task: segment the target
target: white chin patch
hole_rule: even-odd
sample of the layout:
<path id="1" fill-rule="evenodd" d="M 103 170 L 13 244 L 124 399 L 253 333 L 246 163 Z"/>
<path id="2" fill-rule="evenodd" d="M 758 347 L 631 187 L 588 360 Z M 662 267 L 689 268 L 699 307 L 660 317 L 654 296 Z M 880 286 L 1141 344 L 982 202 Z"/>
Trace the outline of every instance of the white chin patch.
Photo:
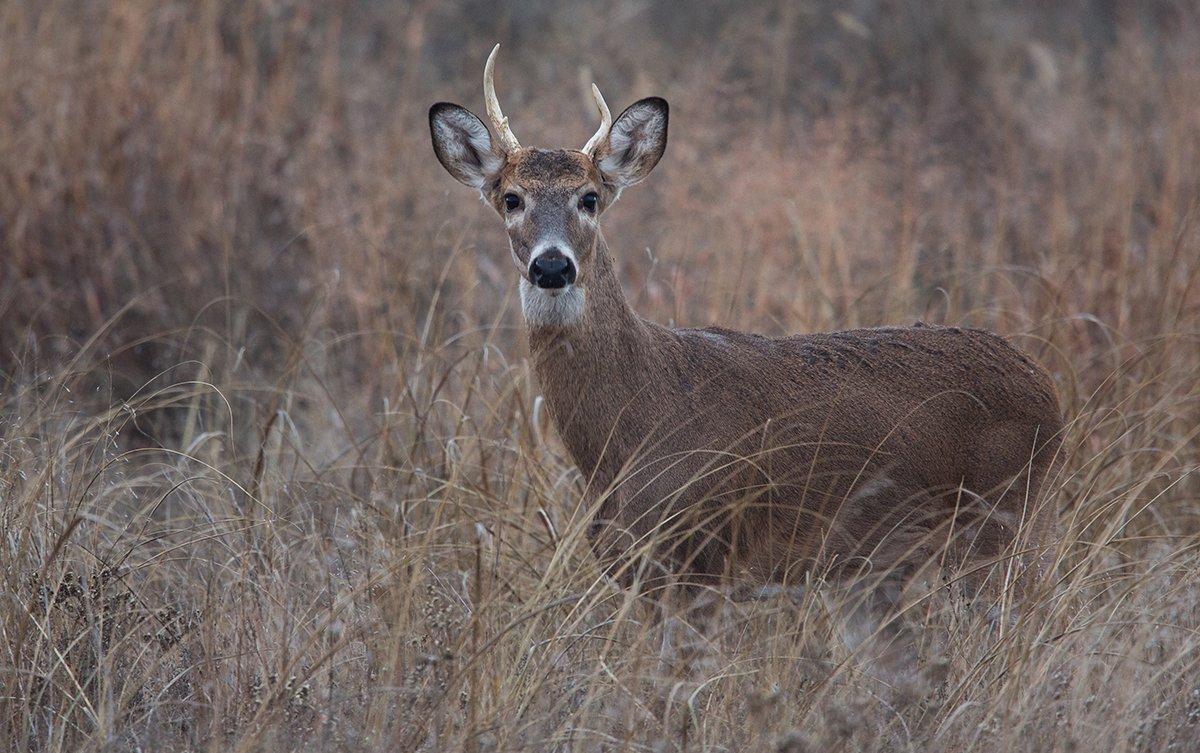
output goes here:
<path id="1" fill-rule="evenodd" d="M 581 287 L 571 285 L 558 289 L 545 289 L 536 287 L 522 277 L 520 281 L 520 294 L 522 309 L 526 322 L 532 327 L 560 327 L 578 324 L 583 319 L 585 292 Z"/>

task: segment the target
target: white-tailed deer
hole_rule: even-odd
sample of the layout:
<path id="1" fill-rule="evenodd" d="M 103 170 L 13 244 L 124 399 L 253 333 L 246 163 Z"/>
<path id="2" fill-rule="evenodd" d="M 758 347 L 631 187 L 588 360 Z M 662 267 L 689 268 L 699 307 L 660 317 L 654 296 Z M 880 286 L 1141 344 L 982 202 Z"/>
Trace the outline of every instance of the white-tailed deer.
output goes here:
<path id="1" fill-rule="evenodd" d="M 522 148 L 501 111 L 492 82 L 497 44 L 485 66 L 485 103 L 496 139 L 476 116 L 456 104 L 438 103 L 429 110 L 433 144 L 438 159 L 455 178 L 474 189 L 503 218 L 517 274 L 534 367 L 556 428 L 585 479 L 596 516 L 589 533 L 597 556 L 621 583 L 642 585 L 665 572 L 692 585 L 732 581 L 760 585 L 794 582 L 802 571 L 819 564 L 825 571 L 900 569 L 947 542 L 972 556 L 1003 558 L 1006 551 L 1043 551 L 1055 517 L 1039 493 L 1058 450 L 1062 425 L 1055 387 L 1044 369 L 1000 336 L 983 330 L 936 326 L 890 327 L 774 338 L 716 328 L 674 329 L 638 317 L 626 301 L 598 220 L 624 189 L 644 179 L 661 159 L 667 142 L 668 104 L 657 96 L 640 100 L 613 119 L 597 87 L 593 89 L 601 126 L 581 150 Z"/>

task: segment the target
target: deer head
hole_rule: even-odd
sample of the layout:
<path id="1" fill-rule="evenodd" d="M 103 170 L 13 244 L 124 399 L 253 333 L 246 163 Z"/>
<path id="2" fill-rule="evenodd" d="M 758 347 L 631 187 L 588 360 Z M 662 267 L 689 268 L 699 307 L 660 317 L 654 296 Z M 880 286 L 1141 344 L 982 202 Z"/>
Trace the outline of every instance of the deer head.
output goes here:
<path id="1" fill-rule="evenodd" d="M 521 276 L 521 292 L 526 316 L 544 317 L 552 325 L 572 325 L 582 317 L 585 292 L 596 263 L 600 216 L 617 199 L 623 189 L 644 179 L 658 162 L 667 146 L 668 104 L 660 97 L 640 99 L 614 120 L 598 88 L 593 84 L 592 93 L 602 121 L 597 131 L 580 150 L 524 148 L 520 145 L 499 105 L 494 86 L 494 67 L 499 45 L 495 46 L 486 63 L 484 75 L 485 105 L 496 139 L 478 117 L 459 105 L 442 102 L 432 106 L 429 117 L 434 150 L 441 164 L 459 181 L 480 191 L 483 201 L 495 209 L 505 223 L 513 259 Z"/>

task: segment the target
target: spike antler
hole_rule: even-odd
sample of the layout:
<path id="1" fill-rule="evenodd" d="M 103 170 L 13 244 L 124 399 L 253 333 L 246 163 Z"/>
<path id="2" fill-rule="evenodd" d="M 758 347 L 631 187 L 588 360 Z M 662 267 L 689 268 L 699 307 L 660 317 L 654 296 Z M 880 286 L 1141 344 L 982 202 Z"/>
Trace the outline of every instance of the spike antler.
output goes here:
<path id="1" fill-rule="evenodd" d="M 496 44 L 486 61 L 484 76 L 484 90 L 486 110 L 492 125 L 497 134 L 502 150 L 507 153 L 520 149 L 520 145 L 510 128 L 508 122 L 502 111 L 495 91 L 494 80 L 495 59 L 500 48 L 500 44 Z"/>
<path id="2" fill-rule="evenodd" d="M 594 156 L 595 151 L 608 137 L 612 124 L 612 117 L 609 109 L 598 87 L 593 82 L 592 87 L 592 94 L 601 117 L 601 123 L 595 134 L 590 138 L 581 151 L 589 156 Z"/>

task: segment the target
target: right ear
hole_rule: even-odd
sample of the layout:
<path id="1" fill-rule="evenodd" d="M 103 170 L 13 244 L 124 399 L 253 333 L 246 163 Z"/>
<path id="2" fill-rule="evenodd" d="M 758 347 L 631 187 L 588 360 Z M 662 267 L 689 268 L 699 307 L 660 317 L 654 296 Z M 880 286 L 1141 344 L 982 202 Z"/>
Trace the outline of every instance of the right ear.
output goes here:
<path id="1" fill-rule="evenodd" d="M 606 139 L 597 147 L 594 158 L 599 171 L 620 190 L 644 179 L 660 160 L 666 148 L 669 108 L 666 100 L 659 97 L 648 97 L 636 102 L 625 110 L 612 125 Z"/>
<path id="2" fill-rule="evenodd" d="M 501 169 L 504 159 L 493 148 L 490 134 L 486 126 L 470 111 L 456 104 L 440 102 L 430 107 L 429 116 L 433 147 L 437 158 L 449 173 L 465 185 L 482 190 L 488 179 Z"/>

